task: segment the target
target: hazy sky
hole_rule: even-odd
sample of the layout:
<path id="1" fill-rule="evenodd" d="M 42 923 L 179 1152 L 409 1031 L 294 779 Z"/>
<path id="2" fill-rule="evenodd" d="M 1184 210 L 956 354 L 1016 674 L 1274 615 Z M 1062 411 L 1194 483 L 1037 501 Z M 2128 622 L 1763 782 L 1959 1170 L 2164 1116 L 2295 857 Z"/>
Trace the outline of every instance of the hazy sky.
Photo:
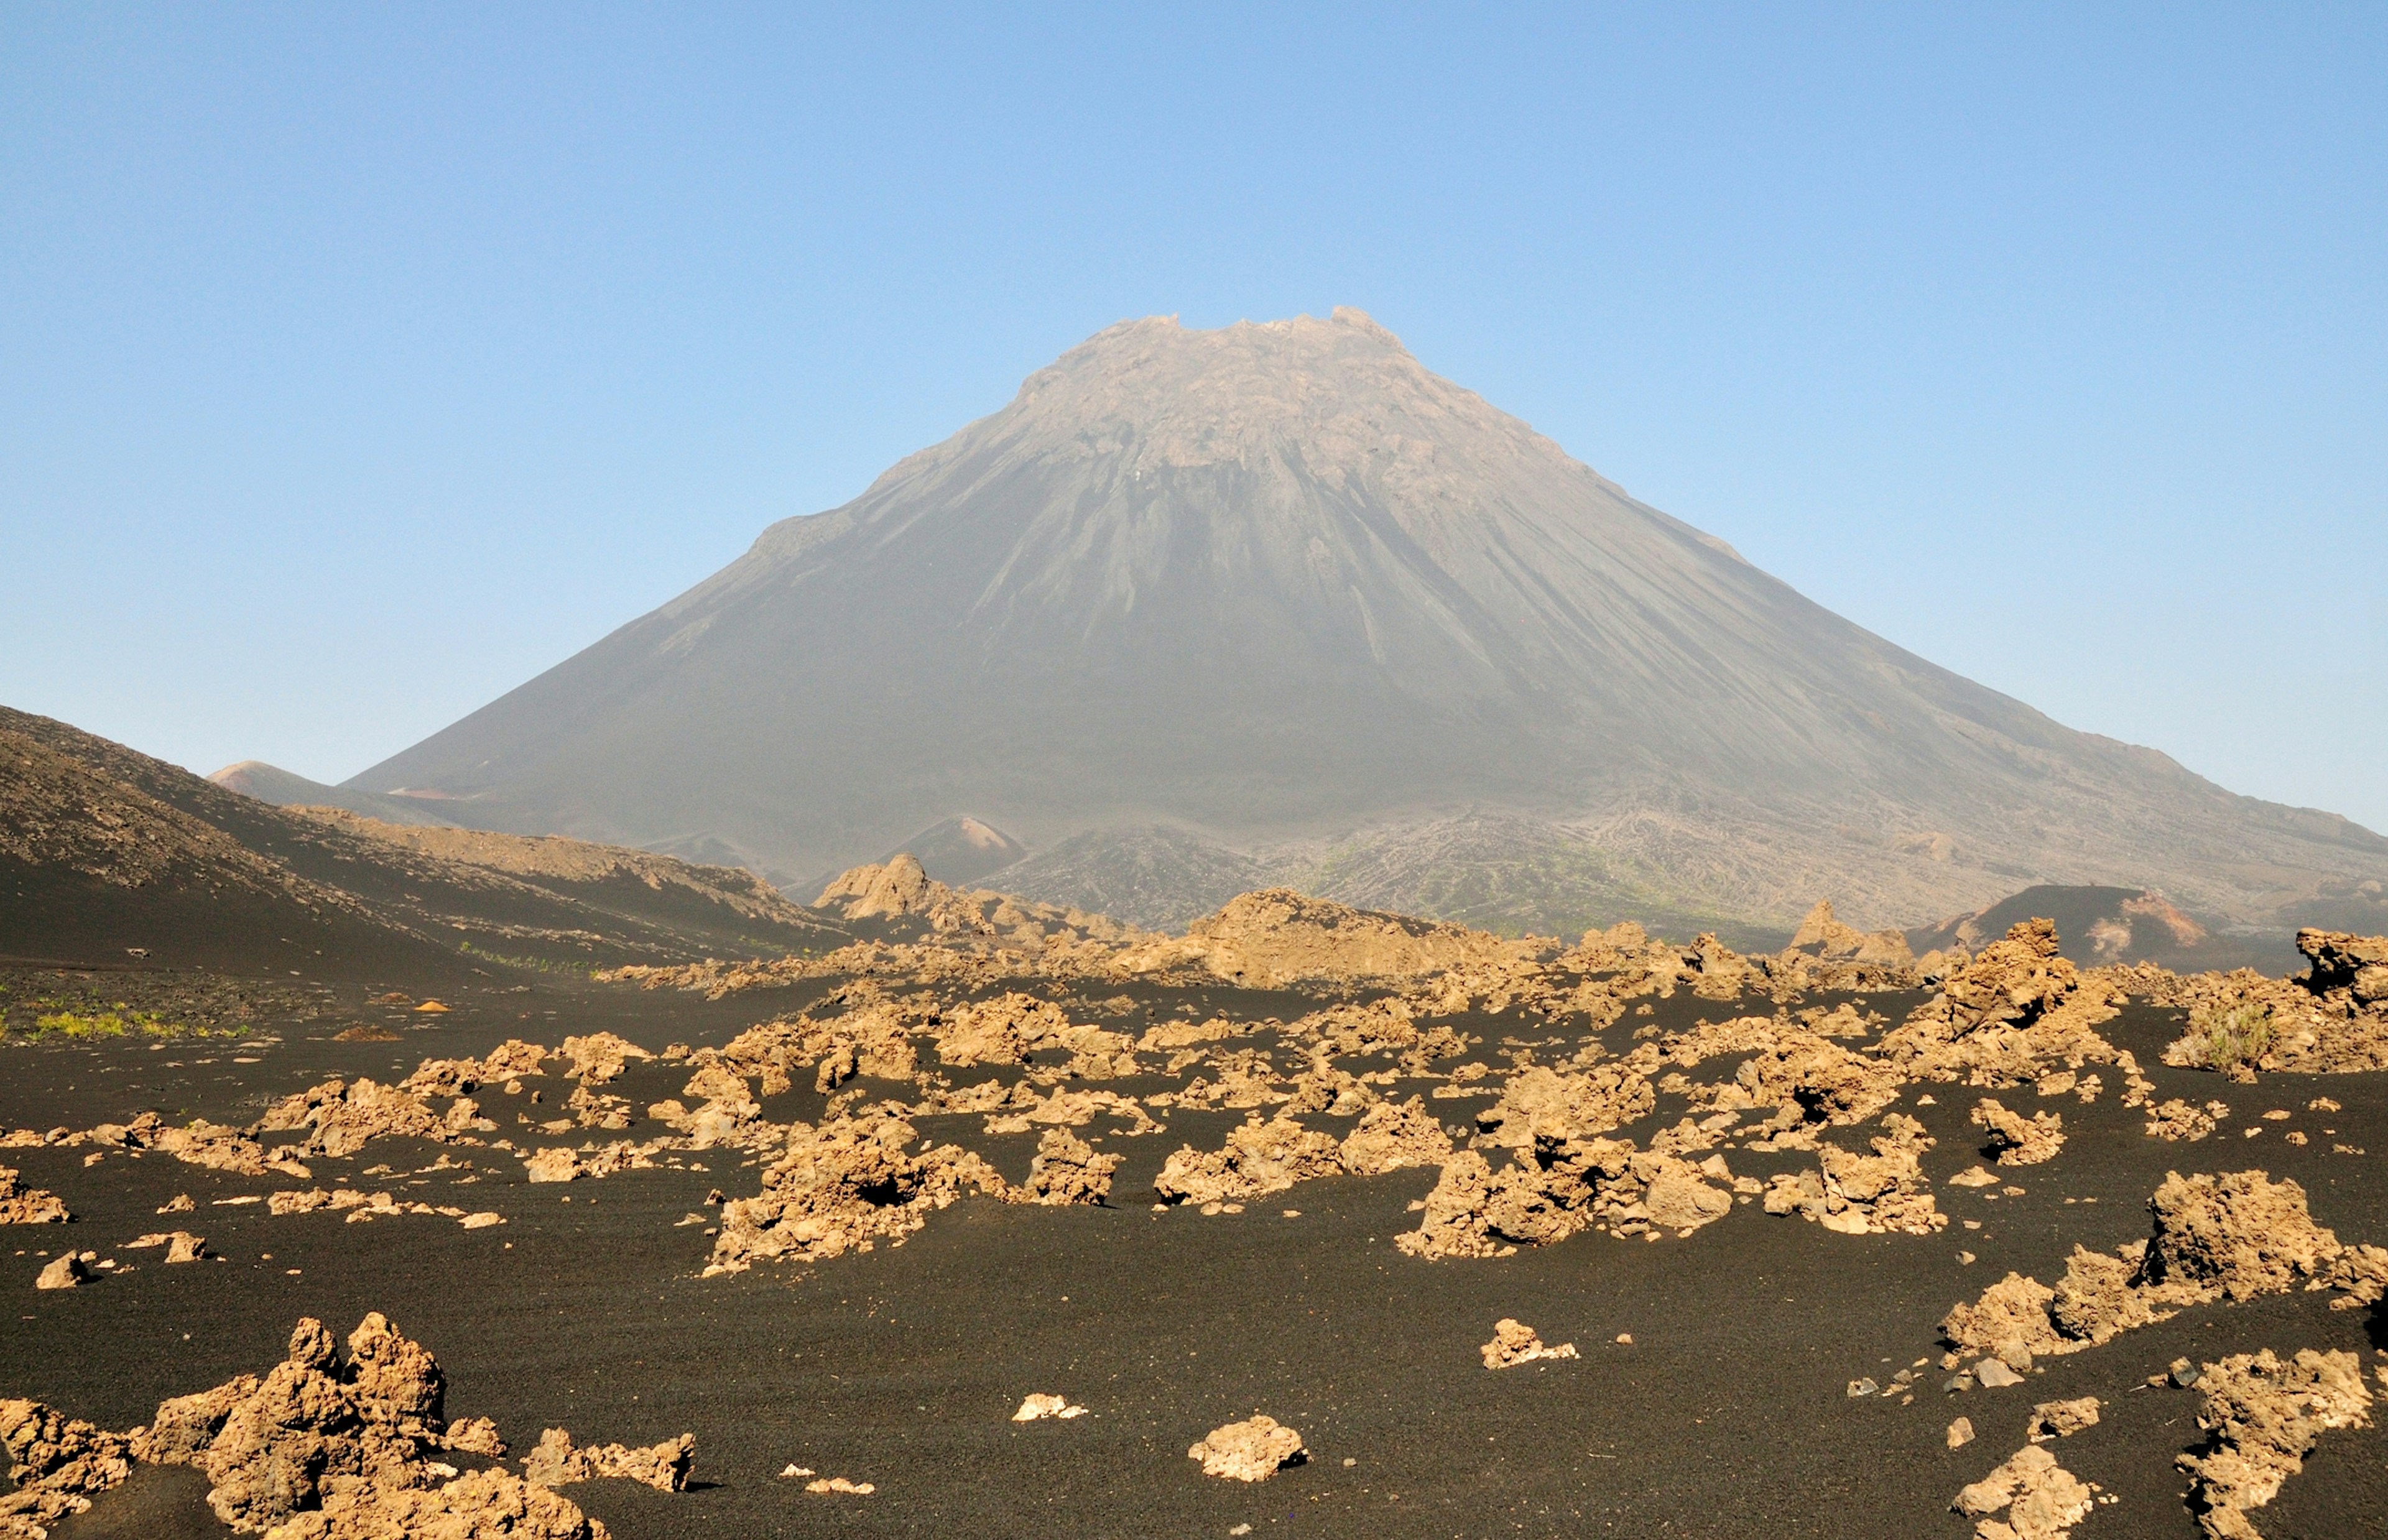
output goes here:
<path id="1" fill-rule="evenodd" d="M 1361 306 L 1425 361 L 1532 423 L 1594 467 L 1879 634 L 2084 728 L 2157 747 L 2238 791 L 2388 820 L 2388 8 L 1976 7 L 1301 11 L 1276 6 L 904 11 L 794 20 L 787 6 L 32 6 L 0 9 L 0 701 L 56 715 L 202 771 L 250 756 L 337 780 L 417 739 L 702 578 L 775 519 L 846 501 L 892 461 L 1004 404 L 1026 372 L 1116 319 L 1175 311 L 1191 326 Z"/>

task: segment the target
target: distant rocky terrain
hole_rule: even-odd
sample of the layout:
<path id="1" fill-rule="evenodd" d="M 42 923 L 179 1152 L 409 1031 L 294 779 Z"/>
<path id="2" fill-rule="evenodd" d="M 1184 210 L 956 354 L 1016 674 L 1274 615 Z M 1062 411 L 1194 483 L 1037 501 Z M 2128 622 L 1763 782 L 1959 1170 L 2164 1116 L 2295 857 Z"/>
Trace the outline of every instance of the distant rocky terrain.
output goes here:
<path id="1" fill-rule="evenodd" d="M 1424 368 L 1365 315 L 1194 330 L 1163 317 L 1115 325 L 1030 376 L 1010 405 L 898 463 L 847 506 L 776 524 L 723 572 L 343 788 L 477 827 L 599 839 L 753 867 L 801 896 L 844 867 L 908 848 L 934 873 L 1171 928 L 1268 883 L 1508 932 L 1569 933 L 1622 917 L 1758 942 L 1787 933 L 1820 893 L 1870 927 L 1934 925 L 2037 884 L 2144 889 L 2277 955 L 2300 925 L 2357 928 L 2387 909 L 2388 840 L 2334 815 L 2235 797 L 2153 751 L 2072 730 L 1831 615 L 1708 536 L 1636 500 L 1516 419 Z M 1003 843 L 946 842 L 965 818 Z"/>

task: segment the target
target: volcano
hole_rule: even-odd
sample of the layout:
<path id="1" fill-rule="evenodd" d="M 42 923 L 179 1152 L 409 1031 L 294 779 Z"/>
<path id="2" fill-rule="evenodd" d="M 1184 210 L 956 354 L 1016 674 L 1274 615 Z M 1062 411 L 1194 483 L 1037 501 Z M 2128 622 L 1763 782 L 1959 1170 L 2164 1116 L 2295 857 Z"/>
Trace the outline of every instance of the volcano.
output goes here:
<path id="1" fill-rule="evenodd" d="M 1165 317 L 1113 325 L 1028 378 L 1010 405 L 896 464 L 846 506 L 775 524 L 727 569 L 348 785 L 473 824 L 738 860 L 792 885 L 882 855 L 908 836 L 966 817 L 1030 852 L 980 877 L 1007 889 L 1170 924 L 1267 879 L 1378 907 L 1545 931 L 1619 917 L 1785 929 L 1820 895 L 1861 925 L 1916 925 L 1991 903 L 2028 881 L 2147 887 L 2235 925 L 2276 928 L 2307 905 L 2379 893 L 2388 841 L 2338 816 L 2235 797 L 2155 751 L 2078 732 L 1901 650 L 1807 600 L 1715 538 L 1635 499 L 1518 420 L 1427 370 L 1367 315 L 1340 308 L 1330 316 L 1192 331 Z"/>

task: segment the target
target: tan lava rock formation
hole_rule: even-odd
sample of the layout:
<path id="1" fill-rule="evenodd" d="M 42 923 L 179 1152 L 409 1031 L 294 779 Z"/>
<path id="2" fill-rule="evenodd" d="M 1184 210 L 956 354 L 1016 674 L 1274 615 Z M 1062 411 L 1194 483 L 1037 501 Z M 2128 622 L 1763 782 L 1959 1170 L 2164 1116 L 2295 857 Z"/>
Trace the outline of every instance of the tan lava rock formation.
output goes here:
<path id="1" fill-rule="evenodd" d="M 1109 1194 L 1112 1175 L 1124 1158 L 1114 1154 L 1097 1154 L 1089 1143 L 1059 1128 L 1048 1130 L 1040 1138 L 1038 1152 L 1032 1161 L 1031 1175 L 1020 1191 L 1028 1202 L 1055 1205 L 1102 1203 Z"/>
<path id="2" fill-rule="evenodd" d="M 1979 1540 L 2058 1540 L 2090 1513 L 2095 1502 L 2094 1490 L 2060 1467 L 2051 1454 L 2038 1445 L 2027 1445 L 1981 1480 L 1963 1488 L 1950 1505 L 1956 1511 L 1982 1520 L 1975 1530 Z M 2002 1509 L 2008 1513 L 2004 1523 L 1987 1517 Z"/>
<path id="3" fill-rule="evenodd" d="M 2388 939 L 2307 928 L 2297 932 L 2296 944 L 2311 964 L 2305 977 L 2275 979 L 2245 968 L 2225 974 L 2166 975 L 2151 979 L 2148 993 L 2153 1002 L 2191 1012 L 2249 1005 L 2264 1006 L 2272 1029 L 2269 1042 L 2253 1063 L 2256 1069 L 2306 1073 L 2352 1073 L 2388 1068 Z M 2167 1050 L 2166 1062 L 2208 1068 L 2199 1042 L 2185 1038 Z"/>
<path id="4" fill-rule="evenodd" d="M 2101 1403 L 2095 1395 L 2066 1400 L 2044 1402 L 2036 1405 L 2026 1429 L 2027 1435 L 2035 1444 L 2067 1437 L 2100 1421 Z"/>
<path id="5" fill-rule="evenodd" d="M 1763 1207 L 1771 1215 L 1797 1214 L 1832 1231 L 1853 1234 L 1893 1232 L 1925 1235 L 1945 1228 L 1949 1218 L 1940 1212 L 1920 1163 L 1921 1153 L 1931 1145 L 1919 1122 L 1894 1112 L 1881 1119 L 1886 1132 L 1870 1141 L 1871 1155 L 1859 1155 L 1832 1144 L 1819 1145 L 1820 1168 L 1772 1178 L 1764 1192 Z"/>
<path id="6" fill-rule="evenodd" d="M 1580 1357 L 1572 1342 L 1553 1346 L 1544 1344 L 1534 1330 L 1513 1319 L 1505 1318 L 1496 1323 L 1493 1338 L 1480 1349 L 1487 1370 L 1500 1370 L 1544 1359 L 1572 1359 Z"/>
<path id="7" fill-rule="evenodd" d="M 92 1496 L 120 1484 L 131 1471 L 128 1438 L 67 1417 L 38 1402 L 19 1399 L 0 1401 L 0 1445 L 8 1451 L 16 1490 L 0 1500 L 0 1536 L 11 1540 L 41 1540 L 49 1522 L 90 1508 Z"/>
<path id="8" fill-rule="evenodd" d="M 2303 1460 L 2323 1431 L 2369 1425 L 2370 1393 L 2364 1382 L 2361 1362 L 2353 1352 L 2301 1350 L 2287 1363 L 2268 1349 L 2203 1365 L 2198 1385 L 2205 1396 L 2198 1423 L 2207 1435 L 2204 1449 L 2181 1455 L 2176 1463 L 2192 1479 L 2192 1503 L 2205 1534 L 2216 1540 L 2261 1540 L 2247 1510 L 2268 1504 L 2288 1477 L 2301 1471 Z"/>
<path id="9" fill-rule="evenodd" d="M 1544 1067 L 1530 1067 L 1512 1076 L 1499 1100 L 1478 1115 L 1478 1128 L 1489 1144 L 1514 1149 L 1531 1148 L 1539 1139 L 1581 1137 L 1607 1132 L 1652 1110 L 1656 1101 L 1647 1078 L 1624 1065 L 1603 1065 L 1584 1074 L 1567 1075 Z"/>
<path id="10" fill-rule="evenodd" d="M 1405 1168 L 1440 1166 L 1452 1153 L 1451 1139 L 1419 1097 L 1413 1096 L 1404 1103 L 1380 1102 L 1369 1108 L 1340 1147 L 1339 1157 L 1344 1168 L 1355 1176 L 1373 1176 Z"/>
<path id="11" fill-rule="evenodd" d="M 1242 893 L 1214 914 L 1192 923 L 1182 939 L 1153 940 L 1123 954 L 1122 966 L 1139 974 L 1194 964 L 1219 977 L 1254 988 L 1277 988 L 1305 979 L 1331 980 L 1419 976 L 1469 963 L 1497 961 L 1519 952 L 1518 945 L 1465 927 L 1373 912 L 1278 888 Z"/>
<path id="12" fill-rule="evenodd" d="M 921 1228 L 926 1213 L 957 1202 L 966 1186 L 1000 1198 L 1007 1188 L 1003 1179 L 978 1155 L 950 1144 L 913 1153 L 906 1148 L 917 1135 L 911 1125 L 891 1117 L 876 1116 L 828 1122 L 814 1130 L 799 1123 L 789 1132 L 786 1153 L 765 1171 L 760 1195 L 726 1204 L 709 1271 L 741 1269 L 758 1258 L 814 1261 L 870 1248 L 875 1236 L 900 1239 Z"/>
<path id="13" fill-rule="evenodd" d="M 538 1445 L 523 1459 L 523 1478 L 533 1484 L 550 1489 L 593 1479 L 627 1479 L 668 1493 L 686 1489 L 694 1450 L 694 1435 L 684 1433 L 646 1447 L 630 1447 L 616 1443 L 578 1448 L 566 1429 L 545 1429 Z"/>
<path id="14" fill-rule="evenodd" d="M 1153 1186 L 1165 1202 L 1202 1204 L 1243 1200 L 1288 1189 L 1297 1181 L 1340 1172 L 1340 1143 L 1329 1134 L 1308 1130 L 1289 1118 L 1278 1117 L 1263 1123 L 1255 1113 L 1247 1122 L 1229 1132 L 1220 1151 L 1200 1153 L 1187 1145 L 1170 1155 Z"/>
<path id="15" fill-rule="evenodd" d="M 351 1082 L 336 1079 L 287 1098 L 270 1108 L 258 1126 L 268 1132 L 307 1129 L 306 1153 L 341 1159 L 354 1155 L 375 1137 L 402 1136 L 438 1141 L 450 1131 L 424 1099 L 404 1090 L 361 1078 Z"/>
<path id="16" fill-rule="evenodd" d="M 63 1200 L 49 1192 L 23 1187 L 19 1181 L 19 1171 L 0 1166 L 0 1224 L 35 1224 L 70 1222 L 71 1216 Z"/>
<path id="17" fill-rule="evenodd" d="M 2260 1170 L 2217 1175 L 2169 1175 L 2150 1201 L 2154 1235 L 2110 1256 L 2076 1246 L 2064 1277 L 2054 1289 L 2012 1272 L 1973 1303 L 1955 1306 L 1942 1323 L 1943 1336 L 1961 1353 L 1982 1353 L 2016 1365 L 2037 1356 L 2068 1354 L 2106 1342 L 2125 1331 L 2167 1318 L 2185 1306 L 2220 1298 L 2235 1302 L 2304 1286 L 2360 1286 L 2357 1271 L 2341 1267 L 2345 1251 L 2331 1231 L 2312 1222 L 2303 1188 L 2292 1180 L 2273 1182 Z"/>
<path id="18" fill-rule="evenodd" d="M 212 1390 L 167 1401 L 127 1445 L 133 1457 L 151 1463 L 197 1465 L 210 1479 L 209 1503 L 221 1520 L 239 1533 L 267 1533 L 272 1540 L 407 1540 L 430 1534 L 458 1540 L 603 1540 L 606 1532 L 572 1504 L 501 1470 L 460 1473 L 430 1457 L 447 1451 L 488 1456 L 503 1451 L 487 1420 L 442 1425 L 443 1376 L 429 1354 L 375 1313 L 369 1313 L 347 1341 L 346 1353 L 318 1320 L 302 1319 L 291 1336 L 288 1357 L 262 1378 L 246 1374 Z"/>
<path id="19" fill-rule="evenodd" d="M 1204 1475 L 1250 1483 L 1267 1480 L 1282 1469 L 1304 1462 L 1308 1454 L 1300 1434 L 1265 1415 L 1256 1415 L 1249 1420 L 1218 1427 L 1188 1449 L 1188 1458 L 1201 1462 Z"/>
<path id="20" fill-rule="evenodd" d="M 306 1511 L 267 1532 L 267 1540 L 606 1540 L 609 1532 L 569 1500 L 497 1468 L 466 1472 L 436 1487 L 392 1486 L 372 1483 L 328 1492 L 320 1510 Z"/>
<path id="21" fill-rule="evenodd" d="M 1475 1150 L 1454 1152 L 1425 1202 L 1419 1229 L 1394 1237 L 1404 1252 L 1429 1259 L 1498 1256 L 1522 1245 L 1546 1245 L 1596 1225 L 1620 1235 L 1686 1233 L 1730 1212 L 1733 1194 L 1707 1184 L 1708 1170 L 1655 1152 L 1637 1152 L 1630 1140 L 1538 1138 L 1531 1151 L 1516 1151 L 1508 1167 L 1496 1170 Z"/>
<path id="22" fill-rule="evenodd" d="M 2008 1109 L 1995 1099 L 1984 1098 L 1972 1111 L 1969 1121 L 1987 1131 L 1988 1138 L 1988 1147 L 2000 1165 L 2014 1167 L 2040 1164 L 2054 1157 L 2063 1145 L 2062 1118 L 2058 1114 L 2044 1111 L 2028 1117 Z"/>

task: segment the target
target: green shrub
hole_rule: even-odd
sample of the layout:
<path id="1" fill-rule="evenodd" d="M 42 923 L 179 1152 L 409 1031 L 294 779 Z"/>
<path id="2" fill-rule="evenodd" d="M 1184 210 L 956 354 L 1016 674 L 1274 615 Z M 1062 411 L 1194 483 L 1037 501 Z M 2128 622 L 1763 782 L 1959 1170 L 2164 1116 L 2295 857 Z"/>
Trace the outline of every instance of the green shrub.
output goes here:
<path id="1" fill-rule="evenodd" d="M 52 1037 L 80 1040 L 125 1037 L 133 1031 L 154 1039 L 227 1037 L 235 1035 L 229 1029 L 193 1028 L 184 1024 L 168 1021 L 155 1013 L 133 1010 L 83 1014 L 70 1010 L 56 1010 L 37 1016 L 31 1029 L 19 1034 L 22 1041 L 36 1041 Z"/>
<path id="2" fill-rule="evenodd" d="M 73 1039 L 124 1036 L 128 1029 L 127 1023 L 114 1012 L 85 1016 L 70 1012 L 57 1012 L 40 1016 L 35 1021 L 33 1034 L 36 1038 L 55 1034 Z"/>
<path id="3" fill-rule="evenodd" d="M 2254 1068 L 2275 1041 L 2276 1030 L 2269 1005 L 2246 1001 L 2237 1004 L 2202 1007 L 2191 1013 L 2189 1034 L 2183 1041 L 2190 1062 L 2225 1072 L 2240 1067 Z"/>

